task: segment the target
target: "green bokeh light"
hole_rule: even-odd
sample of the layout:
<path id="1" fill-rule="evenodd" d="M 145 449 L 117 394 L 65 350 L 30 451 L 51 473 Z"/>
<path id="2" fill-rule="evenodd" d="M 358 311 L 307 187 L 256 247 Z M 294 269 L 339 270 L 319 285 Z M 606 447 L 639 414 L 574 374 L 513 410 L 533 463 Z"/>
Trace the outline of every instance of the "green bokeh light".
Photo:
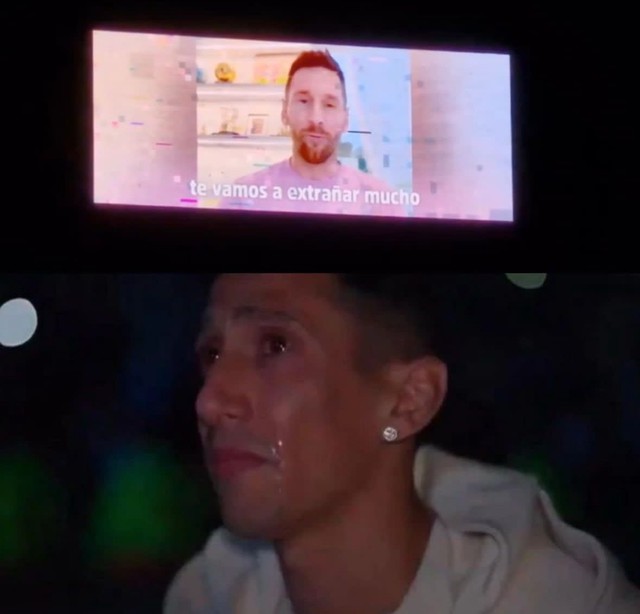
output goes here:
<path id="1" fill-rule="evenodd" d="M 0 453 L 0 567 L 13 569 L 45 561 L 58 544 L 62 533 L 65 498 L 65 493 L 46 466 L 34 453 L 25 448 L 18 448 Z"/>
<path id="2" fill-rule="evenodd" d="M 211 511 L 208 496 L 208 485 L 195 478 L 175 460 L 171 453 L 159 447 L 143 446 L 123 454 L 108 476 L 97 498 L 86 543 L 89 560 L 94 565 L 113 568 L 169 564 L 192 552 L 193 548 L 201 545 L 204 528 Z"/>
<path id="3" fill-rule="evenodd" d="M 512 468 L 523 472 L 536 478 L 541 486 L 551 498 L 556 509 L 565 520 L 576 522 L 582 517 L 582 510 L 577 493 L 563 477 L 560 471 L 554 467 L 544 453 L 533 451 L 529 451 L 513 456 L 509 463 Z"/>

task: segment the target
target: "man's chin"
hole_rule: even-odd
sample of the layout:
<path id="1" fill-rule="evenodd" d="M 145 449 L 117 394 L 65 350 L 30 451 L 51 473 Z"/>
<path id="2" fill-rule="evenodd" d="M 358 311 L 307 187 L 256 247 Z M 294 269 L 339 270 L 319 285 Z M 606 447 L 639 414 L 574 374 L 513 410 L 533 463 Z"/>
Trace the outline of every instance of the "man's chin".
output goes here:
<path id="1" fill-rule="evenodd" d="M 309 164 L 318 165 L 325 163 L 326 161 L 330 159 L 332 154 L 333 154 L 333 150 L 328 150 L 316 151 L 307 147 L 303 145 L 298 151 L 302 159 Z"/>
<path id="2" fill-rule="evenodd" d="M 319 165 L 323 164 L 329 160 L 331 156 L 331 154 L 327 155 L 319 156 L 309 156 L 301 155 L 302 159 L 309 164 L 315 165 Z"/>

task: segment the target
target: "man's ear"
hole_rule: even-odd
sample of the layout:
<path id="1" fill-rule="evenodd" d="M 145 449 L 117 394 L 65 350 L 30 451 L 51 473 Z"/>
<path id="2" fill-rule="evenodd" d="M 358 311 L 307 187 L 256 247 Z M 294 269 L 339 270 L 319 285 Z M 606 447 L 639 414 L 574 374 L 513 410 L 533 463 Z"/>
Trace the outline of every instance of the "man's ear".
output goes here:
<path id="1" fill-rule="evenodd" d="M 389 375 L 391 384 L 395 390 L 396 403 L 386 418 L 385 426 L 391 426 L 397 429 L 401 439 L 415 435 L 432 422 L 443 404 L 446 395 L 448 382 L 448 371 L 446 366 L 441 360 L 434 356 L 426 356 L 411 362 L 400 364 L 390 367 Z"/>
<path id="2" fill-rule="evenodd" d="M 281 120 L 284 126 L 288 126 L 289 125 L 287 112 L 286 105 L 286 100 L 284 100 L 282 104 L 281 113 Z"/>

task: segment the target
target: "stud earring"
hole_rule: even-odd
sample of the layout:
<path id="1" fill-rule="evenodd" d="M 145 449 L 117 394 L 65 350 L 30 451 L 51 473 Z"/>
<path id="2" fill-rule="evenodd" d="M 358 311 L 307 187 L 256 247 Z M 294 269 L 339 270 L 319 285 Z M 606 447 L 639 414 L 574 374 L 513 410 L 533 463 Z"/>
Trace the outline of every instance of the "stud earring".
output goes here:
<path id="1" fill-rule="evenodd" d="M 395 441 L 398 437 L 398 430 L 392 427 L 386 427 L 383 432 L 383 437 L 385 441 L 390 442 Z"/>

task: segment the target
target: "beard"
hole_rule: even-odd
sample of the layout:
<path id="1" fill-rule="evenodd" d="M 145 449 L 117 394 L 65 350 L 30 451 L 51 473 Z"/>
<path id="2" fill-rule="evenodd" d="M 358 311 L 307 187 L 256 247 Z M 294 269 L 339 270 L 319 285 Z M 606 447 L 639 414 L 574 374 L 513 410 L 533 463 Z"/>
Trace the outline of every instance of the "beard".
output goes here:
<path id="1" fill-rule="evenodd" d="M 293 138 L 296 149 L 299 154 L 304 161 L 310 164 L 321 164 L 327 161 L 334 153 L 338 145 L 339 137 L 333 137 L 325 132 L 321 133 L 324 138 L 316 140 L 306 135 L 308 131 L 300 131 L 293 134 Z"/>

